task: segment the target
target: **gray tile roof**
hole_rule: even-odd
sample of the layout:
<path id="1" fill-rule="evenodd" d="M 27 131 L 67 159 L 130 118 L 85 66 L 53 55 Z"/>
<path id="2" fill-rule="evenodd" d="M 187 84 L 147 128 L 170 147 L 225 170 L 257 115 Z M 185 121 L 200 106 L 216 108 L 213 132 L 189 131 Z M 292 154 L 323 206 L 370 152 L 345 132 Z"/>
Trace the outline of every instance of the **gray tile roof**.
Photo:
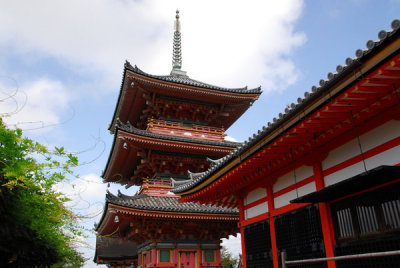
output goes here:
<path id="1" fill-rule="evenodd" d="M 304 107 L 311 103 L 326 91 L 343 77 L 357 69 L 360 65 L 377 52 L 383 47 L 383 44 L 388 43 L 395 38 L 399 36 L 400 32 L 400 20 L 394 20 L 391 25 L 392 30 L 387 31 L 383 30 L 378 33 L 379 40 L 369 40 L 366 44 L 367 49 L 358 49 L 354 52 L 356 57 L 352 58 L 350 57 L 345 60 L 345 65 L 338 65 L 335 72 L 329 72 L 327 75 L 327 79 L 321 79 L 319 82 L 319 86 L 312 86 L 311 91 L 304 93 L 304 98 L 300 97 L 298 98 L 297 103 L 293 103 L 286 108 L 284 112 L 280 113 L 278 117 L 274 117 L 273 120 L 256 133 L 251 136 L 242 144 L 226 156 L 222 158 L 218 161 L 214 161 L 215 164 L 210 166 L 210 168 L 199 176 L 192 180 L 190 180 L 185 184 L 176 185 L 170 192 L 180 193 L 188 190 L 198 185 L 225 165 L 230 160 L 240 155 L 270 133 L 276 129 L 293 115 L 298 113 Z"/>
<path id="2" fill-rule="evenodd" d="M 176 141 L 183 142 L 187 142 L 191 143 L 209 145 L 220 146 L 236 148 L 238 146 L 242 144 L 238 142 L 224 141 L 220 141 L 222 142 L 217 141 L 197 139 L 185 137 L 181 137 L 162 134 L 158 134 L 150 132 L 150 131 L 138 129 L 133 126 L 128 122 L 127 124 L 122 123 L 119 119 L 117 119 L 116 126 L 116 128 L 130 133 L 139 135 L 158 139 Z"/>
<path id="3" fill-rule="evenodd" d="M 192 79 L 185 75 L 155 75 L 149 74 L 139 69 L 135 64 L 134 68 L 127 60 L 124 67 L 131 71 L 144 76 L 168 82 L 178 83 L 179 84 L 193 86 L 203 88 L 211 89 L 220 91 L 236 93 L 245 94 L 262 94 L 261 87 L 259 87 L 252 89 L 248 89 L 247 87 L 239 88 L 227 88 L 216 86 L 202 82 Z"/>
<path id="4" fill-rule="evenodd" d="M 106 198 L 106 203 L 109 203 L 129 208 L 145 210 L 153 211 L 172 212 L 197 213 L 220 214 L 227 214 L 238 215 L 238 209 L 231 209 L 214 206 L 201 205 L 196 203 L 178 203 L 179 198 L 175 196 L 168 197 L 164 196 L 149 196 L 145 194 L 130 196 L 124 195 L 119 192 L 117 196 L 107 191 Z"/>

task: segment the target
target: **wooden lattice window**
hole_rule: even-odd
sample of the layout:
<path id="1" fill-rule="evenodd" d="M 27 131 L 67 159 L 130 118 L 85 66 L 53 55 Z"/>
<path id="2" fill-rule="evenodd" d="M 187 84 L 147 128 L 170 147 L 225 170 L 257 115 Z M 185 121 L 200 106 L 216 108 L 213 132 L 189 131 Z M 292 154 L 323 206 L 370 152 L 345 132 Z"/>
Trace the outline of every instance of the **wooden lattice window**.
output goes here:
<path id="1" fill-rule="evenodd" d="M 170 263 L 170 250 L 161 250 L 159 251 L 160 257 L 160 262 L 165 263 Z"/>
<path id="2" fill-rule="evenodd" d="M 338 240 L 356 240 L 365 237 L 379 236 L 387 233 L 398 232 L 400 231 L 400 183 L 396 183 L 396 184 L 350 198 L 345 199 L 334 203 L 331 206 L 333 219 L 335 230 L 335 235 Z"/>
<path id="3" fill-rule="evenodd" d="M 204 261 L 208 263 L 214 262 L 215 261 L 214 254 L 214 250 L 205 250 L 204 253 Z"/>

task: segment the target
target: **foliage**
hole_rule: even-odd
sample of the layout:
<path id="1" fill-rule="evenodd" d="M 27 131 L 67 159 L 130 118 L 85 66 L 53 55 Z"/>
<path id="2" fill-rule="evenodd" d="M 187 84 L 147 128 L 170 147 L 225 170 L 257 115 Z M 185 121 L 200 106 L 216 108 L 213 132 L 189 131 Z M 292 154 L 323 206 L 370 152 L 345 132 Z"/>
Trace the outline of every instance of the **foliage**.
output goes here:
<path id="1" fill-rule="evenodd" d="M 235 266 L 238 262 L 238 258 L 233 257 L 232 253 L 228 251 L 228 249 L 224 247 L 222 247 L 221 250 L 221 262 L 224 268 L 237 267 Z"/>
<path id="2" fill-rule="evenodd" d="M 78 216 L 65 206 L 65 202 L 70 201 L 63 194 L 55 190 L 55 185 L 66 179 L 67 175 L 72 174 L 71 168 L 78 164 L 78 159 L 74 155 L 65 153 L 63 146 L 52 151 L 48 150 L 45 146 L 26 138 L 22 138 L 22 130 L 11 130 L 5 127 L 0 117 L 0 266 L 26 267 L 53 266 L 74 267 L 81 266 L 85 260 L 76 250 L 74 244 L 74 237 L 82 236 L 83 229 L 77 224 Z"/>

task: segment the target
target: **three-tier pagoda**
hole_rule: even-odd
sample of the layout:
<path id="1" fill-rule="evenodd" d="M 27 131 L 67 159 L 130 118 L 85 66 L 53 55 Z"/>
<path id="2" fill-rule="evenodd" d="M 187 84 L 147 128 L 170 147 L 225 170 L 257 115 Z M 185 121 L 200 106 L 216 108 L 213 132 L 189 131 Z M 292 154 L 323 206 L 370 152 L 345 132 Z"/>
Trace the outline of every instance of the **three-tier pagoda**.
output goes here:
<path id="1" fill-rule="evenodd" d="M 109 130 L 114 134 L 114 141 L 106 167 L 102 177 L 105 183 L 118 183 L 128 188 L 134 185 L 141 188 L 134 196 L 128 196 L 118 192 L 117 196 L 107 191 L 105 208 L 101 220 L 96 227 L 97 235 L 95 262 L 107 264 L 111 267 L 221 267 L 220 252 L 220 239 L 237 233 L 238 211 L 231 204 L 234 200 L 224 199 L 225 208 L 194 203 L 179 203 L 179 197 L 169 191 L 173 184 L 187 183 L 194 180 L 206 170 L 216 165 L 216 161 L 234 150 L 240 143 L 225 141 L 225 129 L 229 128 L 249 107 L 261 94 L 260 88 L 251 89 L 243 88 L 222 88 L 194 80 L 188 77 L 182 69 L 181 42 L 179 15 L 177 10 L 175 25 L 173 49 L 173 67 L 170 75 L 161 76 L 148 74 L 126 61 L 119 98 Z"/>

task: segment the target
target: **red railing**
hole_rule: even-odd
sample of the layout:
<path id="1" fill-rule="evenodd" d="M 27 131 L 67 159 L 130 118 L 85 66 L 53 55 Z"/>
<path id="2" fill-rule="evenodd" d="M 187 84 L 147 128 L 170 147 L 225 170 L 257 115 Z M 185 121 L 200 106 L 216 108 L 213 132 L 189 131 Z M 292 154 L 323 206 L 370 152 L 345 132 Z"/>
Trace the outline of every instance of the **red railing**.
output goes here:
<path id="1" fill-rule="evenodd" d="M 173 122 L 169 121 L 150 118 L 148 121 L 147 130 L 148 130 L 154 133 L 165 134 L 169 135 L 187 137 L 189 136 L 193 138 L 201 139 L 216 140 L 220 141 L 224 140 L 225 134 L 224 129 L 215 127 L 197 125 L 192 123 L 190 126 L 184 125 L 180 122 Z"/>
<path id="2" fill-rule="evenodd" d="M 156 179 L 144 179 L 143 181 L 143 185 L 146 184 L 156 186 L 172 186 L 172 184 L 170 180 Z"/>
<path id="3" fill-rule="evenodd" d="M 148 121 L 148 128 L 151 124 L 151 126 L 162 126 L 176 128 L 182 128 L 190 130 L 195 130 L 199 131 L 216 133 L 220 134 L 224 134 L 224 129 L 215 127 L 196 125 L 197 124 L 192 124 L 189 126 L 185 126 L 180 122 L 174 122 L 150 118 Z"/>

